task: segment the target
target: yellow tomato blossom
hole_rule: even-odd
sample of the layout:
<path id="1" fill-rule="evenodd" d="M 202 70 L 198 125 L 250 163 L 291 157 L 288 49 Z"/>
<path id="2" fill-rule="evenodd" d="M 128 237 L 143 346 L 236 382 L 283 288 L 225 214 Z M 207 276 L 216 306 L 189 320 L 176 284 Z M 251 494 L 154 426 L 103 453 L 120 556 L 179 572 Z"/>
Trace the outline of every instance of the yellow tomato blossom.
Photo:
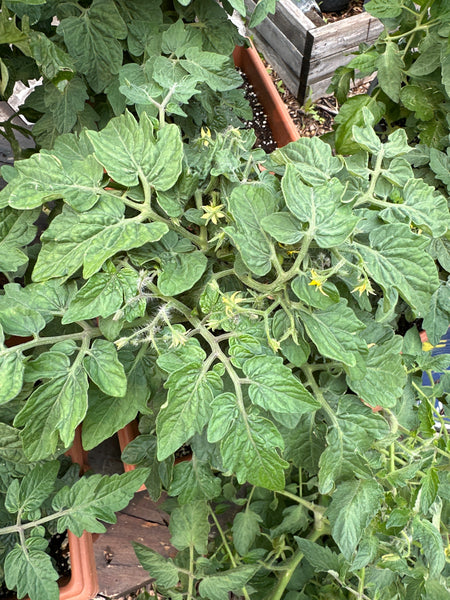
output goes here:
<path id="1" fill-rule="evenodd" d="M 218 205 L 214 205 L 202 206 L 202 209 L 206 212 L 201 218 L 206 220 L 206 225 L 211 221 L 215 225 L 217 224 L 219 219 L 223 218 L 227 215 L 220 209 L 224 208 L 223 203 Z"/>
<path id="2" fill-rule="evenodd" d="M 311 281 L 307 284 L 310 286 L 315 286 L 319 292 L 323 294 L 323 295 L 327 295 L 323 289 L 322 285 L 326 282 L 326 278 L 323 277 L 318 274 L 315 269 L 311 269 Z"/>

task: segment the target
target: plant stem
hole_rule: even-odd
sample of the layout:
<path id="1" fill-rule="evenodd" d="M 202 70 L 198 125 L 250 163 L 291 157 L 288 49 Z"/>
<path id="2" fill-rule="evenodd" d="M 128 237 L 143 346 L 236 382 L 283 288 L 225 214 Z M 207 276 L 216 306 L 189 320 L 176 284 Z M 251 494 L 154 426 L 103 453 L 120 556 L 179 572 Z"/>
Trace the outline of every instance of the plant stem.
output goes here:
<path id="1" fill-rule="evenodd" d="M 6 355 L 12 352 L 23 351 L 40 346 L 48 345 L 52 345 L 58 342 L 68 340 L 83 340 L 87 338 L 91 339 L 102 335 L 98 328 L 90 328 L 81 332 L 56 336 L 51 336 L 43 338 L 37 337 L 31 341 L 7 348 L 0 351 L 0 356 Z"/>
<path id="2" fill-rule="evenodd" d="M 381 147 L 377 155 L 376 162 L 373 170 L 369 187 L 365 195 L 371 203 L 373 201 L 372 197 L 375 189 L 378 178 L 382 171 L 382 163 L 384 155 L 384 149 L 385 148 Z"/>
<path id="3" fill-rule="evenodd" d="M 221 538 L 224 547 L 232 565 L 235 569 L 237 566 L 237 564 L 227 540 L 222 528 L 214 512 L 208 503 L 209 512 L 212 518 Z M 245 587 L 243 586 L 242 591 L 245 600 L 251 600 Z"/>
<path id="4" fill-rule="evenodd" d="M 325 507 L 318 506 L 313 503 L 306 500 L 300 497 L 285 490 L 280 491 L 276 490 L 275 493 L 286 497 L 298 503 L 306 508 L 315 514 L 319 515 L 323 518 L 324 522 L 328 523 L 328 520 L 323 517 L 325 511 Z"/>
<path id="5" fill-rule="evenodd" d="M 67 514 L 70 514 L 74 509 L 70 508 L 55 513 L 34 521 L 28 523 L 22 524 L 17 524 L 0 528 L 0 535 L 7 535 L 13 533 L 17 533 L 20 537 L 20 532 L 25 530 L 30 529 L 51 521 L 59 518 Z"/>
<path id="6" fill-rule="evenodd" d="M 194 548 L 192 544 L 189 547 L 189 566 L 188 583 L 187 600 L 193 600 L 194 576 L 193 572 L 194 568 Z"/>
<path id="7" fill-rule="evenodd" d="M 321 404 L 323 409 L 328 416 L 332 424 L 340 431 L 340 426 L 336 416 L 334 412 L 326 400 L 324 396 L 316 382 L 312 374 L 312 371 L 309 364 L 304 364 L 301 368 L 305 375 L 307 379 L 308 383 L 317 399 Z"/>
<path id="8" fill-rule="evenodd" d="M 294 572 L 304 556 L 303 552 L 299 548 L 289 561 L 289 565 L 278 581 L 276 588 L 266 600 L 281 600 L 285 590 L 294 573 Z M 322 536 L 329 533 L 329 527 L 320 523 L 307 538 L 309 540 L 314 542 Z"/>

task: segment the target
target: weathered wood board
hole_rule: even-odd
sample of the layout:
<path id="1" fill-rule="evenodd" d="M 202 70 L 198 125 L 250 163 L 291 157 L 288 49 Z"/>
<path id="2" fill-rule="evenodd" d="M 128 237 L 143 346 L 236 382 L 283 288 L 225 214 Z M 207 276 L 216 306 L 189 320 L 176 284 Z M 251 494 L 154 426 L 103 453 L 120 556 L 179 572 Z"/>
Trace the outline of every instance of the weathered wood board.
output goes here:
<path id="1" fill-rule="evenodd" d="M 325 94 L 336 68 L 348 63 L 362 42 L 370 44 L 375 41 L 383 29 L 381 22 L 366 12 L 328 24 L 312 11 L 305 14 L 290 0 L 278 0 L 275 14 L 267 17 L 261 24 L 251 31 L 256 46 L 276 71 L 290 91 L 304 104 L 310 93 L 313 100 Z M 249 13 L 253 12 L 255 5 L 255 0 L 244 0 Z"/>
<path id="2" fill-rule="evenodd" d="M 170 544 L 170 534 L 168 528 L 168 515 L 161 510 L 158 504 L 151 501 L 147 491 L 137 493 L 127 508 L 117 513 L 117 523 L 106 525 L 107 531 L 96 539 L 94 543 L 94 549 L 99 585 L 99 596 L 110 598 L 120 598 L 137 589 L 147 584 L 150 580 L 149 574 L 141 567 L 130 542 L 135 541 L 150 547 L 165 557 L 174 557 L 177 551 Z"/>

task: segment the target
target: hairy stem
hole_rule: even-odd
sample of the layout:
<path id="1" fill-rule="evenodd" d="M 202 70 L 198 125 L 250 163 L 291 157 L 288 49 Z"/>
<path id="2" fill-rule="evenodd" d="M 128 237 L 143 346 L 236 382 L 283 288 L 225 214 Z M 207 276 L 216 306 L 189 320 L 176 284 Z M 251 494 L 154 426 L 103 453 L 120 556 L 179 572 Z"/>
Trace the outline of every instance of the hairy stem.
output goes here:
<path id="1" fill-rule="evenodd" d="M 17 352 L 18 350 L 23 351 L 33 348 L 46 345 L 52 345 L 58 342 L 69 340 L 83 340 L 87 338 L 91 339 L 102 336 L 102 334 L 98 328 L 92 328 L 90 327 L 81 332 L 56 336 L 52 336 L 41 338 L 38 336 L 32 340 L 18 345 L 6 348 L 0 351 L 0 356 L 3 356 L 13 352 Z"/>

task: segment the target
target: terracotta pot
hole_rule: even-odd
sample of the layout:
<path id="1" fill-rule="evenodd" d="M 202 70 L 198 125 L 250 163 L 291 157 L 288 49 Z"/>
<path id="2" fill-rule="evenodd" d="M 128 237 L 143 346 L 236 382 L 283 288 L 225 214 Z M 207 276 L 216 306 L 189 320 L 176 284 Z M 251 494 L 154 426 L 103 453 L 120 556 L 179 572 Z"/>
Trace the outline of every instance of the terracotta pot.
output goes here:
<path id="1" fill-rule="evenodd" d="M 79 538 L 69 531 L 68 538 L 71 568 L 71 576 L 69 581 L 60 587 L 60 600 L 89 600 L 97 594 L 98 590 L 98 582 L 94 554 L 92 534 L 85 532 Z M 81 442 L 81 429 L 77 428 L 73 445 L 67 453 L 74 463 L 79 464 L 81 473 L 83 473 L 89 469 L 86 460 L 87 454 L 82 447 Z M 28 596 L 24 600 L 29 600 Z"/>
<path id="2" fill-rule="evenodd" d="M 97 594 L 98 590 L 98 583 L 93 544 L 92 534 L 85 532 L 79 538 L 69 531 L 68 538 L 71 567 L 71 577 L 68 583 L 64 585 L 60 588 L 60 600 L 89 600 Z M 76 431 L 74 442 L 67 454 L 71 458 L 73 462 L 80 465 L 80 471 L 83 473 L 89 469 L 87 462 L 87 454 L 84 450 L 81 443 L 81 429 L 79 426 Z"/>
<path id="3" fill-rule="evenodd" d="M 252 86 L 267 116 L 272 133 L 278 147 L 281 147 L 299 138 L 299 133 L 289 114 L 288 110 L 281 98 L 263 63 L 253 45 L 246 47 L 237 46 L 234 51 L 233 56 L 235 65 L 244 72 L 249 82 Z"/>

